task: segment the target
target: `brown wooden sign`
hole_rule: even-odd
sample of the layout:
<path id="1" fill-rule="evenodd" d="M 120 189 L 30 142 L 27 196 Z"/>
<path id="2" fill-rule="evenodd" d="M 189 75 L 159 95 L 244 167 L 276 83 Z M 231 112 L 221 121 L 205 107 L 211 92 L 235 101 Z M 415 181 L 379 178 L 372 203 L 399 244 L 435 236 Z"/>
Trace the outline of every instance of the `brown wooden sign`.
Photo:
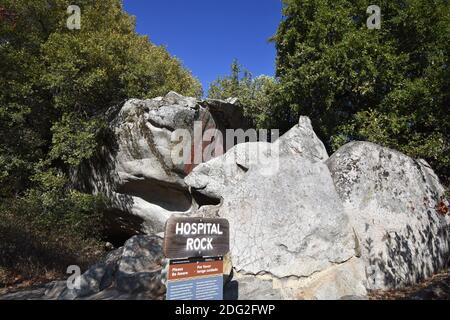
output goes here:
<path id="1" fill-rule="evenodd" d="M 201 218 L 185 218 L 175 217 L 169 219 L 166 224 L 164 242 L 164 253 L 167 258 L 172 259 L 177 259 L 193 257 L 203 257 L 222 256 L 228 253 L 229 249 L 229 222 L 225 219 Z"/>

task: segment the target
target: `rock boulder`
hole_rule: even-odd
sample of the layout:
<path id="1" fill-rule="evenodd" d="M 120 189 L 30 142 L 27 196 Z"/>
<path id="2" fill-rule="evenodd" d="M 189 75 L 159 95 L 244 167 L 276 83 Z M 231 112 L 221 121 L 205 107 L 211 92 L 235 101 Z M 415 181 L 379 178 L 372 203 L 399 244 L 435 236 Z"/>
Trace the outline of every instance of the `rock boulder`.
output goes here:
<path id="1" fill-rule="evenodd" d="M 167 96 L 148 100 L 129 99 L 120 109 L 110 111 L 110 124 L 111 132 L 109 144 L 96 159 L 74 173 L 74 180 L 77 186 L 87 191 L 106 194 L 111 203 L 108 216 L 109 233 L 114 237 L 126 239 L 132 235 L 142 233 L 152 234 L 162 232 L 167 219 L 174 213 L 188 213 L 192 208 L 193 200 L 183 179 L 199 163 L 203 161 L 202 150 L 198 151 L 197 147 L 207 148 L 209 142 L 203 140 L 205 132 L 212 129 L 219 130 L 225 138 L 225 129 L 246 128 L 241 109 L 235 101 L 206 100 L 202 101 L 170 92 Z M 190 151 L 182 155 L 190 161 L 176 162 L 172 155 L 181 144 L 182 148 Z M 191 136 L 190 140 L 173 140 L 172 134 L 176 130 L 184 130 Z M 195 127 L 198 132 L 194 135 Z"/>
<path id="2" fill-rule="evenodd" d="M 237 295 L 247 298 L 251 295 L 280 297 L 290 299 L 339 299 L 347 297 L 363 297 L 368 290 L 397 288 L 416 283 L 447 267 L 449 257 L 449 233 L 450 217 L 439 211 L 438 206 L 448 206 L 448 200 L 444 196 L 445 190 L 428 164 L 422 160 L 415 160 L 399 152 L 367 142 L 353 142 L 341 148 L 329 158 L 322 144 L 313 131 L 309 119 L 302 117 L 296 127 L 272 143 L 248 143 L 238 145 L 222 156 L 200 165 L 184 179 L 192 191 L 217 201 L 215 205 L 205 204 L 192 215 L 227 218 L 230 222 L 231 242 L 231 255 L 237 283 L 243 282 L 242 288 L 254 288 Z M 264 288 L 259 295 L 254 290 L 258 283 Z M 267 290 L 270 283 L 273 291 Z"/>
<path id="3" fill-rule="evenodd" d="M 445 190 L 426 161 L 413 159 L 399 152 L 367 142 L 353 142 L 339 149 L 327 162 L 338 193 L 351 222 L 357 233 L 367 276 L 367 285 L 369 289 L 388 289 L 397 288 L 416 283 L 447 267 L 449 255 L 449 247 L 450 217 L 442 214 L 436 209 L 441 201 L 448 205 L 444 195 Z"/>

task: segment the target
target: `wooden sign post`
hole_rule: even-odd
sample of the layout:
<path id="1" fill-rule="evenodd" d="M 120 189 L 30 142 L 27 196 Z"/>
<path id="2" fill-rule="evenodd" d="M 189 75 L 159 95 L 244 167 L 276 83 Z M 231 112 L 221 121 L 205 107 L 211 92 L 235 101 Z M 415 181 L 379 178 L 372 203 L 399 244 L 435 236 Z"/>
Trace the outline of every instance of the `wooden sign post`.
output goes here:
<path id="1" fill-rule="evenodd" d="M 164 246 L 164 254 L 170 260 L 169 265 L 167 287 L 167 300 L 223 300 L 223 256 L 229 252 L 229 222 L 225 219 L 197 218 L 180 218 L 176 217 L 168 220 L 166 224 Z"/>

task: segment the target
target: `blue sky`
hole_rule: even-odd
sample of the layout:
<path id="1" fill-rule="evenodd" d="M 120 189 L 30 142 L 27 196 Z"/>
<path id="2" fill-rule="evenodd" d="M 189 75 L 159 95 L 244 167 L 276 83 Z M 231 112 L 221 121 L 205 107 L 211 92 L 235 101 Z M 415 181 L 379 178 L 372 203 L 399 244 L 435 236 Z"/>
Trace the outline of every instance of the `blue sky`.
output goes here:
<path id="1" fill-rule="evenodd" d="M 262 74 L 273 75 L 275 67 L 275 49 L 273 44 L 268 42 L 269 38 L 274 35 L 281 18 L 281 0 L 124 0 L 125 11 L 137 17 L 137 33 L 148 35 L 153 43 L 166 46 L 171 54 L 177 56 L 184 64 L 202 83 L 206 94 L 210 83 L 219 76 L 229 74 L 230 65 L 233 59 L 237 58 L 239 62 L 256 76 Z"/>

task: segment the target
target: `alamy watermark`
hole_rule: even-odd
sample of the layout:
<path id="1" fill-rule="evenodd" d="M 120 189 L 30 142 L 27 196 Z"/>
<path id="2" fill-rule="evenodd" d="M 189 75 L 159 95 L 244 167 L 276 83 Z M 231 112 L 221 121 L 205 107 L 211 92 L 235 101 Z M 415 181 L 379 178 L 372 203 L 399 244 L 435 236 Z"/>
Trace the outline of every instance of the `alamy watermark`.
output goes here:
<path id="1" fill-rule="evenodd" d="M 366 13 L 370 15 L 367 20 L 367 25 L 368 29 L 381 29 L 381 8 L 377 5 L 370 5 L 367 9 Z"/>
<path id="2" fill-rule="evenodd" d="M 70 16 L 67 19 L 66 25 L 69 30 L 81 30 L 81 8 L 77 5 L 71 5 L 67 7 L 67 12 Z M 381 29 L 381 8 L 377 5 L 371 5 L 367 8 L 366 13 L 370 15 L 367 20 L 366 24 L 368 29 Z"/>
<path id="3" fill-rule="evenodd" d="M 69 290 L 75 290 L 73 289 L 79 290 L 81 287 L 81 268 L 76 265 L 72 265 L 68 267 L 66 273 L 72 275 L 67 279 L 66 283 Z"/>
<path id="4" fill-rule="evenodd" d="M 66 25 L 69 30 L 80 30 L 81 28 L 81 10 L 79 6 L 75 5 L 69 5 L 67 9 L 67 14 L 71 15 L 67 19 Z"/>
<path id="5" fill-rule="evenodd" d="M 257 168 L 262 175 L 271 175 L 275 174 L 279 166 L 279 143 L 269 143 L 269 141 L 276 141 L 279 136 L 279 130 L 275 129 L 269 130 L 263 129 L 259 130 L 253 129 L 249 129 L 245 131 L 242 129 L 229 129 L 225 130 L 225 136 L 223 131 L 213 128 L 204 130 L 204 124 L 200 121 L 195 121 L 193 132 L 187 129 L 178 129 L 173 131 L 171 137 L 171 141 L 174 145 L 171 150 L 171 159 L 173 164 L 177 166 L 183 165 L 187 174 L 197 165 L 211 160 L 220 156 L 224 156 L 223 159 L 224 170 L 229 170 L 236 169 L 236 163 L 247 170 L 249 166 Z"/>

